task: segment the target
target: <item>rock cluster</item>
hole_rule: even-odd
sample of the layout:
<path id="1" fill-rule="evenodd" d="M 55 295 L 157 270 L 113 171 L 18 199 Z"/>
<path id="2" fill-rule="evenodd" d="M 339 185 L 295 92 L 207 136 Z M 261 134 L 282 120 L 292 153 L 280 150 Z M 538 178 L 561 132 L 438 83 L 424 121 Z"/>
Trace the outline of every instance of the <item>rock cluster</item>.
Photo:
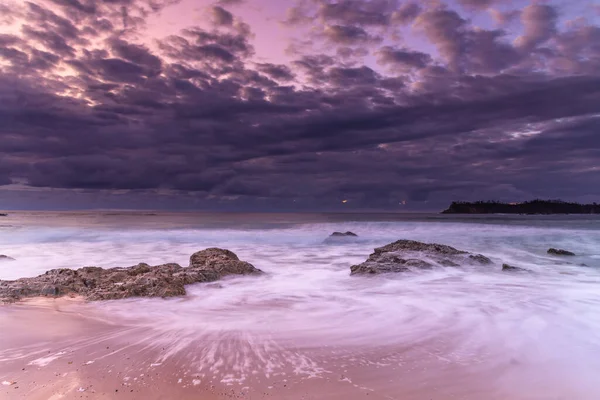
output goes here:
<path id="1" fill-rule="evenodd" d="M 439 266 L 458 266 L 468 264 L 484 265 L 493 263 L 490 259 L 483 255 L 479 254 L 474 254 L 451 247 L 446 245 L 425 243 L 411 240 L 400 240 L 379 248 L 376 248 L 366 261 L 360 264 L 351 267 L 351 275 L 362 274 L 377 274 L 393 272 L 403 272 L 418 269 L 427 269 Z"/>
<path id="2" fill-rule="evenodd" d="M 11 302 L 25 297 L 48 296 L 81 295 L 90 300 L 100 300 L 119 299 L 131 297 L 169 297 L 186 295 L 185 285 L 201 282 L 211 282 L 228 275 L 257 275 L 263 272 L 249 263 L 242 261 L 231 251 L 217 248 L 211 248 L 192 254 L 189 267 L 183 267 L 174 263 L 152 266 L 142 263 L 132 267 L 104 269 L 97 267 L 86 267 L 75 270 L 69 269 L 55 269 L 33 278 L 24 278 L 13 281 L 0 281 L 0 300 Z"/>

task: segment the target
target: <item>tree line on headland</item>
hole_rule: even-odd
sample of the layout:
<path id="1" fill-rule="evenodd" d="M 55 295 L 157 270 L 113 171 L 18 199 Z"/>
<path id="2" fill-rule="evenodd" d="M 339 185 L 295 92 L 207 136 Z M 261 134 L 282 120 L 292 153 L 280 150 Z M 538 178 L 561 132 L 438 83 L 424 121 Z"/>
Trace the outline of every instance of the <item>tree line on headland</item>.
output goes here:
<path id="1" fill-rule="evenodd" d="M 530 201 L 517 203 L 504 203 L 497 201 L 486 201 L 466 202 L 458 201 L 452 202 L 448 209 L 442 211 L 442 214 L 600 214 L 600 204 L 595 203 L 589 204 L 583 204 L 558 200 L 543 200 L 538 199 Z"/>

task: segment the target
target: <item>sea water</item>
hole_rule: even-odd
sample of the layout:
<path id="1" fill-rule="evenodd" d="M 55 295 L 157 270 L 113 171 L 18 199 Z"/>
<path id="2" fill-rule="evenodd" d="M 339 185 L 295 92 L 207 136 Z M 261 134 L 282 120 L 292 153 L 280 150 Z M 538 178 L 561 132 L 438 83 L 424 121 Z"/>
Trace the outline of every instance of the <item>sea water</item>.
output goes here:
<path id="1" fill-rule="evenodd" d="M 439 365 L 453 365 L 464 374 L 483 374 L 497 386 L 540 394 L 542 399 L 576 395 L 578 399 L 600 399 L 600 218 L 589 216 L 462 216 L 379 214 L 242 214 L 86 212 L 74 213 L 20 213 L 0 219 L 0 253 L 14 257 L 17 261 L 0 263 L 0 280 L 34 276 L 53 268 L 108 267 L 175 262 L 186 266 L 192 253 L 212 246 L 229 249 L 267 274 L 259 277 L 238 277 L 187 287 L 188 297 L 172 299 L 130 299 L 86 304 L 82 306 L 130 326 L 145 328 L 148 342 L 163 350 L 156 363 L 195 352 L 193 368 L 204 376 L 219 375 L 222 382 L 241 384 L 252 374 L 274 374 L 291 366 L 296 372 L 313 378 L 333 369 L 331 358 L 337 359 L 338 366 L 364 362 L 382 367 L 393 366 L 397 374 L 406 374 L 410 359 L 429 357 L 432 377 L 443 369 Z M 350 276 L 350 266 L 364 261 L 374 249 L 401 238 L 444 244 L 491 257 L 493 265 L 452 267 L 377 276 Z M 333 244 L 322 243 L 332 231 L 352 231 L 359 235 L 357 239 Z M 576 252 L 576 257 L 555 257 L 546 253 L 551 246 Z M 526 269 L 525 273 L 502 272 L 503 263 Z M 326 349 L 332 357 L 326 362 L 316 355 L 315 349 Z M 367 354 L 378 354 L 376 362 Z"/>

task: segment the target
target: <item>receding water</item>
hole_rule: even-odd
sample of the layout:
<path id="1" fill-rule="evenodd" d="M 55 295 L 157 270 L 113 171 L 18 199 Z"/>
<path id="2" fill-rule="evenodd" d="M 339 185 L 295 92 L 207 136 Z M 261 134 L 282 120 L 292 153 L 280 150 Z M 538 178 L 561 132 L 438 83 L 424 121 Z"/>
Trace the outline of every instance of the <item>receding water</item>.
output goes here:
<path id="1" fill-rule="evenodd" d="M 369 361 L 369 351 L 378 354 L 378 367 L 393 366 L 396 374 L 406 374 L 402 367 L 409 360 L 427 354 L 440 362 L 429 371 L 434 376 L 439 365 L 454 365 L 463 373 L 484 376 L 506 392 L 533 393 L 531 399 L 563 398 L 600 399 L 600 218 L 578 216 L 544 217 L 527 216 L 451 217 L 432 215 L 391 215 L 161 214 L 153 215 L 102 213 L 39 214 L 15 213 L 0 220 L 0 253 L 12 256 L 18 261 L 0 263 L 0 279 L 9 279 L 40 274 L 49 269 L 61 267 L 76 268 L 89 265 L 107 267 L 176 262 L 186 266 L 191 253 L 209 247 L 228 248 L 268 274 L 261 277 L 241 277 L 188 287 L 189 297 L 178 299 L 132 299 L 84 304 L 80 307 L 132 327 L 143 328 L 151 345 L 163 349 L 157 363 L 178 355 L 195 353 L 193 367 L 207 377 L 219 375 L 222 383 L 241 384 L 252 374 L 273 374 L 290 366 L 297 373 L 314 378 L 335 368 L 330 358 L 337 359 L 338 367 Z M 443 268 L 438 270 L 370 277 L 349 276 L 349 266 L 364 261 L 374 248 L 402 238 L 446 244 L 492 257 L 494 265 Z M 328 245 L 321 243 L 332 231 L 356 231 L 359 240 L 346 244 Z M 550 247 L 564 248 L 579 254 L 575 257 L 552 257 L 545 252 Z M 528 269 L 531 273 L 502 273 L 502 262 Z M 324 362 L 314 349 L 328 349 L 330 361 Z"/>

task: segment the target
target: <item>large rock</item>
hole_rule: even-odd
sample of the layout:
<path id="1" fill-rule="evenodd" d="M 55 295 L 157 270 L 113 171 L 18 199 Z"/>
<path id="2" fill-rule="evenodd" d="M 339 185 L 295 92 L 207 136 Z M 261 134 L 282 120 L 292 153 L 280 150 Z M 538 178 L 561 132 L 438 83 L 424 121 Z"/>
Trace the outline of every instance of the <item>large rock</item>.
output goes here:
<path id="1" fill-rule="evenodd" d="M 546 252 L 549 254 L 559 256 L 575 256 L 575 253 L 566 250 L 560 249 L 551 248 Z"/>
<path id="2" fill-rule="evenodd" d="M 474 254 L 451 247 L 446 245 L 425 243 L 411 240 L 400 240 L 382 247 L 376 248 L 365 262 L 351 267 L 351 275 L 362 274 L 379 274 L 383 273 L 411 271 L 421 269 L 426 269 L 443 266 L 458 266 L 468 264 L 484 265 L 493 263 L 490 259 L 480 254 Z"/>
<path id="3" fill-rule="evenodd" d="M 262 272 L 249 263 L 244 261 L 240 261 L 238 257 L 232 251 L 215 248 L 211 248 L 194 253 L 190 258 L 190 264 L 189 268 L 206 273 L 216 273 L 220 277 L 231 275 L 240 275 L 259 274 Z"/>
<path id="4" fill-rule="evenodd" d="M 185 285 L 201 282 L 211 282 L 228 275 L 257 275 L 263 272 L 248 263 L 240 260 L 235 254 L 227 250 L 212 248 L 194 253 L 190 259 L 190 266 L 186 268 L 174 263 L 152 266 L 142 263 L 132 267 L 104 269 L 97 267 L 85 267 L 77 270 L 65 269 L 55 269 L 33 278 L 24 278 L 13 281 L 0 281 L 0 299 L 7 301 L 15 301 L 25 297 L 48 296 L 57 297 L 67 295 L 81 295 L 90 300 L 98 300 L 119 299 L 131 297 L 169 297 L 186 295 Z"/>

